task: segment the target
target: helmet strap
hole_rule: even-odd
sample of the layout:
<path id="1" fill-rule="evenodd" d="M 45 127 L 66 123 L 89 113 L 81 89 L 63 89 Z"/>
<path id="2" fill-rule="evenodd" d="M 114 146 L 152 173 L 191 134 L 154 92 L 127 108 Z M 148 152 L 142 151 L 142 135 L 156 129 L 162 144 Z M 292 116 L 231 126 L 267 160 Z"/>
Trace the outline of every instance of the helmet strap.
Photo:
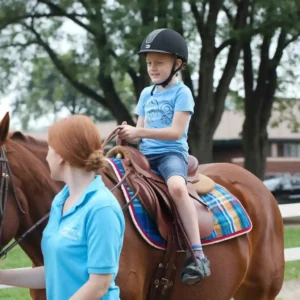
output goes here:
<path id="1" fill-rule="evenodd" d="M 160 85 L 165 88 L 170 82 L 175 74 L 182 68 L 183 64 L 183 63 L 176 69 L 175 70 L 178 57 L 176 54 L 174 57 L 173 65 L 169 76 L 164 82 L 153 85 L 155 86 L 152 88 L 151 95 L 152 97 L 153 95 L 153 93 L 157 85 L 158 86 Z"/>

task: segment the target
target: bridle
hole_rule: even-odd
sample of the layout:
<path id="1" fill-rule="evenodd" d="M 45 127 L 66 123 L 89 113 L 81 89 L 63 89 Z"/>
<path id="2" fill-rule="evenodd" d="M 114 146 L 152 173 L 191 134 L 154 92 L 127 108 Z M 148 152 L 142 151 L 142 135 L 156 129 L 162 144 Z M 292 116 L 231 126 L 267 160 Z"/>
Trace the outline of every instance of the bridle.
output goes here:
<path id="1" fill-rule="evenodd" d="M 18 207 L 19 212 L 23 215 L 25 215 L 25 211 L 23 210 L 19 200 L 17 196 L 16 191 L 15 185 L 13 181 L 12 174 L 6 154 L 6 148 L 3 146 L 1 146 L 0 151 L 0 206 L 0 239 L 1 237 L 4 222 L 4 218 L 6 209 L 7 199 L 9 184 L 9 180 L 11 180 L 12 190 L 13 188 L 13 194 Z M 23 234 L 19 237 L 12 243 L 6 247 L 2 249 L 0 244 L 0 259 L 6 259 L 7 253 L 11 250 L 17 245 L 28 235 L 43 223 L 49 217 L 50 213 L 49 212 Z M 107 138 L 102 145 L 103 150 L 106 144 L 115 137 L 116 137 L 119 132 L 119 128 L 116 128 Z M 112 192 L 116 189 L 120 187 L 127 177 L 128 177 L 129 173 L 127 171 L 122 178 L 110 191 Z M 136 192 L 132 197 L 122 208 L 124 212 L 130 205 L 137 196 L 139 192 L 138 188 Z"/>
<path id="2" fill-rule="evenodd" d="M 1 238 L 4 221 L 4 217 L 6 209 L 7 201 L 8 190 L 9 184 L 9 180 L 11 180 L 13 193 L 19 212 L 23 215 L 25 214 L 25 211 L 24 211 L 18 198 L 16 193 L 16 189 L 14 183 L 12 179 L 12 174 L 6 154 L 6 148 L 3 146 L 1 146 L 0 151 L 0 172 L 1 170 L 0 177 L 0 238 Z"/>

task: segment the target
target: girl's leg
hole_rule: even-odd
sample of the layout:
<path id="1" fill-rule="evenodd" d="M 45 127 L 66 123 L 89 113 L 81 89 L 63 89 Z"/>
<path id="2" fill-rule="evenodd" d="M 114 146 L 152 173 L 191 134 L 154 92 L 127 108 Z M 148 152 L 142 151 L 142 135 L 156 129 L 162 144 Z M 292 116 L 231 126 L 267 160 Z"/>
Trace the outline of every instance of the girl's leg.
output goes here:
<path id="1" fill-rule="evenodd" d="M 200 236 L 197 212 L 193 203 L 193 201 L 190 197 L 187 189 L 185 179 L 181 176 L 175 175 L 170 177 L 167 181 L 168 188 L 174 202 L 176 206 L 180 217 L 189 239 L 191 245 L 201 245 Z"/>
<path id="2" fill-rule="evenodd" d="M 195 254 L 197 261 L 197 266 L 190 255 L 187 257 L 181 276 L 183 282 L 191 285 L 206 277 L 210 275 L 210 264 L 203 252 L 202 246 L 201 244 L 197 213 L 192 199 L 190 197 L 187 188 L 185 178 L 179 175 L 174 175 L 168 178 L 167 183 L 170 194 L 177 208 L 179 215 L 187 234 L 193 250 Z"/>
<path id="3" fill-rule="evenodd" d="M 193 260 L 189 252 L 186 252 L 188 256 L 184 264 L 184 267 L 181 276 L 183 282 L 189 284 L 193 284 L 202 279 L 210 275 L 210 264 L 209 262 L 203 253 L 200 237 L 197 212 L 192 199 L 189 196 L 186 183 L 188 163 L 185 157 L 180 153 L 175 153 L 155 154 L 147 157 L 152 169 L 159 172 L 166 182 L 171 196 L 176 206 L 182 223 L 185 229 L 192 248 L 197 259 L 197 265 Z"/>

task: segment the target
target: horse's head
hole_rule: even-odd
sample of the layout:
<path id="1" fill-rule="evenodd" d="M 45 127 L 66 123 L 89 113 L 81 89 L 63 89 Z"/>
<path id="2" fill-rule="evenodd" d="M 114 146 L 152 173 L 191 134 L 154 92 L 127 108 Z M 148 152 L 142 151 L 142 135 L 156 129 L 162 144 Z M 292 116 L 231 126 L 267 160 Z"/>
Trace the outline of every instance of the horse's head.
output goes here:
<path id="1" fill-rule="evenodd" d="M 53 197 L 59 190 L 61 186 L 51 180 L 46 158 L 48 148 L 47 143 L 22 134 L 21 132 L 15 132 L 9 133 L 9 114 L 6 114 L 0 123 L 0 225 L 0 248 L 4 247 L 11 239 L 16 238 L 23 234 L 43 216 L 49 212 Z M 32 232 L 20 245 L 35 263 L 39 263 L 41 253 L 38 254 L 39 258 L 35 259 L 35 255 L 31 255 L 34 249 L 40 250 L 40 240 L 46 221 L 41 227 Z"/>
<path id="2" fill-rule="evenodd" d="M 8 112 L 6 114 L 0 123 L 0 248 L 4 245 L 16 235 L 19 225 L 19 214 L 17 210 L 16 204 L 13 198 L 13 192 L 11 188 L 13 183 L 11 181 L 9 167 L 7 158 L 6 143 L 8 138 L 10 118 Z"/>

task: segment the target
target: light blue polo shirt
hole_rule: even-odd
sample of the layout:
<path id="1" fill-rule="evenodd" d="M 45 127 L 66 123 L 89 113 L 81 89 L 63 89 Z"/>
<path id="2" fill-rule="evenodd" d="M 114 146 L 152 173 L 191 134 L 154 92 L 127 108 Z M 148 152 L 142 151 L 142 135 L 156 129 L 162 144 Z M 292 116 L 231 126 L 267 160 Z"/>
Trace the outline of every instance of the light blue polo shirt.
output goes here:
<path id="1" fill-rule="evenodd" d="M 63 205 L 69 194 L 69 190 L 67 184 L 62 190 L 53 200 L 49 220 L 47 225 L 43 233 L 42 244 L 42 250 L 44 258 L 47 300 L 67 300 L 77 292 L 89 279 L 89 274 L 113 274 L 113 279 L 106 295 L 100 300 L 119 300 L 120 294 L 119 288 L 115 284 L 115 278 L 118 271 L 120 253 L 122 247 L 125 227 L 125 223 L 123 213 L 119 204 L 115 197 L 104 184 L 100 175 L 97 175 L 93 181 L 86 189 L 82 196 L 74 206 L 62 217 L 62 211 Z"/>
<path id="2" fill-rule="evenodd" d="M 140 116 L 144 116 L 144 128 L 164 128 L 171 127 L 175 112 L 190 112 L 190 117 L 183 134 L 178 140 L 159 140 L 142 138 L 140 146 L 140 150 L 144 155 L 155 154 L 160 154 L 174 152 L 182 153 L 186 158 L 188 154 L 189 149 L 187 141 L 189 124 L 191 116 L 194 112 L 194 100 L 190 90 L 183 82 L 178 82 L 167 89 L 161 90 L 155 89 L 151 97 L 151 93 L 153 86 L 147 87 L 142 91 L 135 113 Z"/>

